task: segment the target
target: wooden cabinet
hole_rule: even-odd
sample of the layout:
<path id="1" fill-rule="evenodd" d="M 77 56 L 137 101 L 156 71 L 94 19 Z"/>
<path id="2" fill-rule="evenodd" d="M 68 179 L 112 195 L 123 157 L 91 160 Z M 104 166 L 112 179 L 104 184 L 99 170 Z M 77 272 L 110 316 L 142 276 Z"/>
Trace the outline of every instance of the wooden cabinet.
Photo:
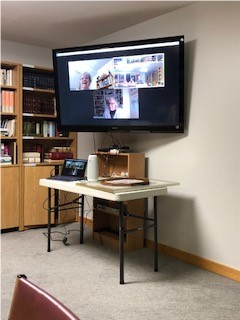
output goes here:
<path id="1" fill-rule="evenodd" d="M 77 134 L 69 132 L 59 131 L 57 125 L 53 71 L 52 69 L 28 65 L 24 65 L 8 62 L 1 62 L 1 164 L 2 177 L 1 181 L 2 185 L 1 195 L 3 203 L 2 206 L 2 222 L 1 229 L 6 229 L 14 227 L 19 227 L 22 231 L 25 227 L 42 225 L 47 223 L 47 214 L 43 207 L 43 202 L 47 197 L 47 190 L 38 186 L 39 178 L 44 178 L 50 176 L 51 171 L 62 164 L 62 161 L 55 162 L 50 162 L 46 159 L 46 155 L 55 148 L 60 151 L 71 151 L 73 157 L 77 157 Z M 76 211 L 71 209 L 67 216 L 68 220 L 76 220 Z M 59 223 L 66 222 L 65 215 L 61 213 L 54 222 Z M 5 181 L 16 181 L 16 184 L 5 188 Z M 72 195 L 60 194 L 60 199 L 71 198 Z M 6 133 L 4 125 L 11 129 L 11 134 Z M 12 194 L 14 199 L 17 210 L 12 210 L 13 202 Z M 6 192 L 11 187 L 15 192 Z M 6 164 L 2 164 L 5 160 L 9 162 Z M 10 216 L 9 211 L 13 211 Z"/>
<path id="2" fill-rule="evenodd" d="M 19 166 L 15 165 L 10 165 L 1 167 L 1 229 L 19 228 L 20 210 L 20 170 Z"/>
<path id="3" fill-rule="evenodd" d="M 93 238 L 103 243 L 117 248 L 119 247 L 118 234 L 119 222 L 118 203 L 116 202 L 95 198 L 93 200 Z M 99 162 L 99 174 L 103 177 L 116 177 L 125 176 L 130 178 L 145 177 L 145 155 L 142 153 L 120 153 L 117 155 L 106 153 L 97 153 Z M 144 234 L 142 230 L 135 232 L 129 233 L 125 236 L 124 249 L 127 251 L 131 251 L 142 248 L 144 245 Z M 128 201 L 124 202 L 124 206 L 129 213 L 136 214 L 140 216 L 144 216 L 144 199 Z M 138 219 L 133 217 L 124 216 L 125 229 L 134 229 L 142 226 L 142 219 Z"/>
<path id="4" fill-rule="evenodd" d="M 22 229 L 32 226 L 46 225 L 48 212 L 47 213 L 48 203 L 48 189 L 43 187 L 39 186 L 39 179 L 45 178 L 50 176 L 54 174 L 56 168 L 55 166 L 47 165 L 32 166 L 24 165 L 23 168 L 23 190 L 24 194 L 23 199 L 23 210 L 24 214 Z M 68 208 L 65 210 L 59 211 L 56 217 L 52 213 L 51 221 L 55 224 L 62 223 L 66 223 L 76 221 L 78 211 L 74 208 Z M 64 191 L 60 191 L 58 204 L 69 202 L 77 197 L 77 194 L 69 193 Z M 51 204 L 53 207 L 55 199 L 55 195 L 54 190 L 52 190 L 51 199 Z"/>
<path id="5" fill-rule="evenodd" d="M 23 166 L 23 210 L 24 214 L 23 219 L 23 224 L 22 228 L 32 226 L 42 225 L 47 224 L 47 220 L 48 214 L 47 209 L 48 201 L 47 203 L 48 195 L 48 188 L 41 188 L 39 185 L 39 179 L 44 178 L 50 176 L 51 172 L 54 171 L 54 166 Z M 52 215 L 52 222 L 54 222 L 54 218 Z M 52 205 L 54 199 L 52 196 Z"/>

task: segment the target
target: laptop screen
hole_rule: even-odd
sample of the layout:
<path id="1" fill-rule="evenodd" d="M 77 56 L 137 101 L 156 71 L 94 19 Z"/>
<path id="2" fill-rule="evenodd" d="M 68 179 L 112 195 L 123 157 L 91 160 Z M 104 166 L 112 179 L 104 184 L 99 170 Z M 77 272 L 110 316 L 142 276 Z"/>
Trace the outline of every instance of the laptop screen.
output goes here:
<path id="1" fill-rule="evenodd" d="M 87 164 L 87 160 L 79 159 L 65 159 L 61 174 L 63 176 L 73 176 L 85 178 L 84 177 Z"/>

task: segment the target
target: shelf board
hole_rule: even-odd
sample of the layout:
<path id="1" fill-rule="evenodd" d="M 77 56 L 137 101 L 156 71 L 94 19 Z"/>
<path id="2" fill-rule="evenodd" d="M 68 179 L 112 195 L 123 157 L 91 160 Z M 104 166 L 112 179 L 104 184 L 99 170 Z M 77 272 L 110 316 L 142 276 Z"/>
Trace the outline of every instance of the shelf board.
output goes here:
<path id="1" fill-rule="evenodd" d="M 40 166 L 59 166 L 63 164 L 63 162 L 59 161 L 58 162 L 54 162 L 48 163 L 48 162 L 32 163 L 23 163 L 22 165 L 27 167 Z"/>
<path id="2" fill-rule="evenodd" d="M 66 137 L 43 137 L 37 136 L 39 137 L 35 136 L 23 136 L 23 138 L 22 136 L 23 140 L 67 140 L 71 141 L 75 139 L 72 138 Z"/>
<path id="3" fill-rule="evenodd" d="M 0 164 L 0 167 L 2 168 L 5 167 L 3 168 L 8 168 L 19 167 L 19 164 Z"/>
<path id="4" fill-rule="evenodd" d="M 17 115 L 17 113 L 13 112 L 12 113 L 8 112 L 1 112 L 1 116 L 14 117 L 18 116 Z"/>
<path id="5" fill-rule="evenodd" d="M 41 118 L 47 118 L 56 119 L 57 117 L 56 115 L 42 114 L 25 113 L 24 113 L 22 113 L 23 118 L 24 117 L 28 117 Z"/>
<path id="6" fill-rule="evenodd" d="M 7 136 L 1 136 L 1 140 L 15 140 L 18 138 L 15 136 L 9 137 Z"/>
<path id="7" fill-rule="evenodd" d="M 23 89 L 22 87 L 23 91 L 27 91 L 43 93 L 51 94 L 55 94 L 55 91 L 54 90 L 40 89 L 29 87 L 23 87 Z"/>
<path id="8" fill-rule="evenodd" d="M 1 85 L 1 89 L 15 90 L 17 90 L 17 87 L 13 85 L 12 86 L 10 85 Z"/>

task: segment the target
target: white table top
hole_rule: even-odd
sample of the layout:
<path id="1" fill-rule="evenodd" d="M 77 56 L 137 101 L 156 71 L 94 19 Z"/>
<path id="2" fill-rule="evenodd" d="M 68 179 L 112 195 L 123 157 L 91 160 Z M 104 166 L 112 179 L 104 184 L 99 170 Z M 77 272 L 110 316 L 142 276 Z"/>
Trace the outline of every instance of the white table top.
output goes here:
<path id="1" fill-rule="evenodd" d="M 71 182 L 59 181 L 48 179 L 39 179 L 39 185 L 41 186 L 70 192 L 89 196 L 115 201 L 123 201 L 132 200 L 150 197 L 154 196 L 158 196 L 167 194 L 167 188 L 171 186 L 176 186 L 180 183 L 175 182 L 160 180 L 150 180 L 149 185 L 121 186 L 116 186 L 104 185 L 99 182 L 78 181 Z"/>

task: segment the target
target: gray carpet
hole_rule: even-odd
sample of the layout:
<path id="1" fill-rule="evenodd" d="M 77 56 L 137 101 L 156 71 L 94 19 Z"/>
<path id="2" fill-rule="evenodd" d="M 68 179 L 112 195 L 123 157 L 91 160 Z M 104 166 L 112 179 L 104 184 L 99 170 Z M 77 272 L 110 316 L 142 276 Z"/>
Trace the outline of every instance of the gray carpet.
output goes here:
<path id="1" fill-rule="evenodd" d="M 1 290 L 2 294 L 1 319 L 7 320 L 10 305 L 16 277 L 17 274 L 23 273 L 27 275 L 29 280 L 46 290 L 66 305 L 83 320 L 141 320 L 145 319 L 154 320 L 202 320 L 240 320 L 240 284 L 236 282 L 162 255 L 159 255 L 159 272 L 153 272 L 153 252 L 146 248 L 136 252 L 125 254 L 125 285 L 119 285 L 119 259 L 117 250 L 104 246 L 92 240 L 91 229 L 86 228 L 84 245 L 79 245 L 79 232 L 72 231 L 68 237 L 68 247 L 59 241 L 52 242 L 52 251 L 47 253 L 47 239 L 43 234 L 47 228 L 42 228 L 18 232 L 5 233 L 1 235 L 2 257 L 2 273 Z M 79 224 L 75 223 L 67 226 L 67 230 L 79 229 Z M 63 235 L 55 233 L 51 236 L 56 239 L 63 240 Z M 65 231 L 63 227 L 52 228 L 53 231 Z"/>

